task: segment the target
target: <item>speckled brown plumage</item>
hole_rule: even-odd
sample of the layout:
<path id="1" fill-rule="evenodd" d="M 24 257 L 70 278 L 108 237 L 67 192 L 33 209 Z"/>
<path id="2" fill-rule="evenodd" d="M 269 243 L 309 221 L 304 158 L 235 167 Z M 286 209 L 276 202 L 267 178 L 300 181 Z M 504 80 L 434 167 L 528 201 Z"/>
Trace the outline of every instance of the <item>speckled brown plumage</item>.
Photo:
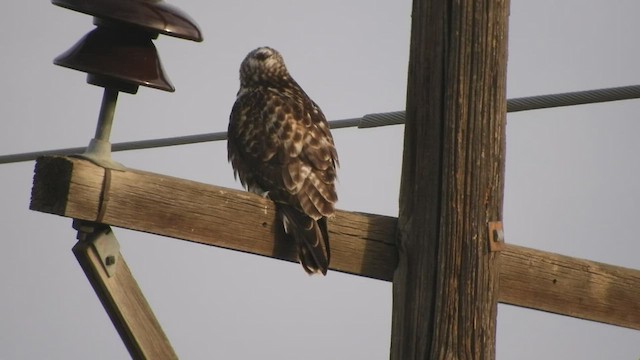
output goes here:
<path id="1" fill-rule="evenodd" d="M 337 197 L 335 186 L 338 157 L 327 121 L 321 110 L 307 95 L 290 75 L 280 54 L 272 48 L 262 47 L 249 52 L 240 67 L 240 89 L 231 113 L 228 132 L 228 157 L 236 175 L 247 190 L 266 196 L 275 202 L 286 233 L 296 241 L 301 264 L 308 273 L 326 273 L 330 258 L 330 252 L 326 218 L 334 214 Z"/>

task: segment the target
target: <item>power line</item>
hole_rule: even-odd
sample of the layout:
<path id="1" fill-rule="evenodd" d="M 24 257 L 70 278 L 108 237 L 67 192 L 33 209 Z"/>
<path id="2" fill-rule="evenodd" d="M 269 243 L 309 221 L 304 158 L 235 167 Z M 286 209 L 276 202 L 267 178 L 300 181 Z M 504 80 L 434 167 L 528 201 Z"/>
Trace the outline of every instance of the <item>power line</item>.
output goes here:
<path id="1" fill-rule="evenodd" d="M 571 92 L 511 99 L 507 101 L 507 112 L 514 112 L 538 109 L 567 106 L 623 100 L 640 98 L 640 85 L 629 86 Z"/>
<path id="2" fill-rule="evenodd" d="M 640 98 L 640 85 L 629 86 L 563 93 L 507 99 L 507 112 L 514 112 L 548 108 L 615 101 Z M 166 138 L 126 142 L 112 144 L 112 151 L 136 150 L 170 146 L 192 144 L 204 142 L 226 140 L 226 132 L 219 132 Z M 332 129 L 353 127 L 364 128 L 404 124 L 405 120 L 405 111 L 400 111 L 368 114 L 360 118 L 354 118 L 330 121 L 329 123 Z M 35 160 L 38 156 L 51 155 L 65 155 L 78 154 L 84 152 L 86 147 L 69 148 L 23 153 L 0 156 L 0 164 L 11 163 Z"/>
<path id="3" fill-rule="evenodd" d="M 640 85 L 628 86 L 600 89 L 535 96 L 507 99 L 507 112 L 516 112 L 540 109 L 606 102 L 640 98 Z M 387 113 L 369 114 L 364 116 L 358 126 L 358 128 L 366 128 L 391 125 L 404 124 L 405 120 L 405 111 L 396 111 Z"/>
<path id="4" fill-rule="evenodd" d="M 133 141 L 116 143 L 112 144 L 112 151 L 121 151 L 147 149 L 161 147 L 192 144 L 206 142 L 226 140 L 227 136 L 227 132 L 217 132 L 215 133 L 209 133 L 157 139 Z M 37 159 L 38 157 L 47 155 L 52 156 L 56 155 L 63 156 L 83 153 L 87 147 L 73 147 L 68 148 L 13 154 L 0 156 L 0 164 L 29 161 Z M 359 118 L 330 121 L 330 125 L 332 129 L 352 127 L 357 127 L 361 119 Z"/>

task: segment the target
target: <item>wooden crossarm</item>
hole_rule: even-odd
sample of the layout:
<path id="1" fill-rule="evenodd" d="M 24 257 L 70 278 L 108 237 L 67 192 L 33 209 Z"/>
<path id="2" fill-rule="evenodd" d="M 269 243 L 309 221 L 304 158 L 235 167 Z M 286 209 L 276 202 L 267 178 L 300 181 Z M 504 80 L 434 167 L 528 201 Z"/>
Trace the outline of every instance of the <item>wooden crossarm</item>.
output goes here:
<path id="1" fill-rule="evenodd" d="M 106 170 L 87 161 L 69 157 L 42 157 L 37 160 L 30 209 L 88 221 L 97 221 L 114 226 L 296 262 L 295 246 L 283 238 L 280 227 L 275 225 L 275 209 L 270 201 L 249 193 L 132 169 L 124 171 L 110 170 L 108 176 Z M 640 271 L 545 252 L 507 244 L 501 253 L 500 266 L 500 302 L 636 329 L 640 329 Z M 391 282 L 397 263 L 397 251 L 395 244 L 396 218 L 384 216 L 342 211 L 338 211 L 337 216 L 329 221 L 329 226 L 332 249 L 331 269 L 343 272 Z"/>
<path id="2" fill-rule="evenodd" d="M 120 227 L 296 262 L 297 256 L 294 244 L 284 240 L 280 225 L 274 226 L 275 210 L 272 202 L 250 193 L 131 169 L 124 171 L 110 170 L 108 190 L 104 185 L 105 169 L 81 159 L 66 157 L 42 157 L 37 161 L 30 209 L 83 220 L 102 222 L 109 225 Z M 338 211 L 335 218 L 329 220 L 331 247 L 331 269 L 373 278 L 390 281 L 396 265 L 396 254 L 394 239 L 396 219 L 391 217 Z"/>

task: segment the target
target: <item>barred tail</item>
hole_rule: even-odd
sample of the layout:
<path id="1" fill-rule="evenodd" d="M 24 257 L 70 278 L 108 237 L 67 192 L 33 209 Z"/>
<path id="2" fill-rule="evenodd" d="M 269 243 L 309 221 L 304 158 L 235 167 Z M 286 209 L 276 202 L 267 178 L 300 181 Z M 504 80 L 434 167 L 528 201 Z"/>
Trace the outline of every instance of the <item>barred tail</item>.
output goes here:
<path id="1" fill-rule="evenodd" d="M 322 217 L 316 221 L 312 218 L 290 206 L 278 204 L 278 208 L 284 225 L 285 232 L 289 237 L 293 237 L 297 244 L 299 260 L 305 271 L 310 274 L 319 273 L 326 275 L 330 259 L 330 251 L 326 218 Z"/>

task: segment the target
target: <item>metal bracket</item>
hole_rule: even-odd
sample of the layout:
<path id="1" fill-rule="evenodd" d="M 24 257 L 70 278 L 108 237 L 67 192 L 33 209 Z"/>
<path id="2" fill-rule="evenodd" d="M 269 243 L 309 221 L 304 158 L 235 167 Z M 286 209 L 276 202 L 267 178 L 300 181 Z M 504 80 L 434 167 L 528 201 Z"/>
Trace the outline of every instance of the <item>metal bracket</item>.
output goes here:
<path id="1" fill-rule="evenodd" d="M 78 239 L 81 241 L 86 241 L 90 243 L 98 255 L 105 271 L 109 277 L 114 276 L 117 263 L 119 261 L 120 251 L 119 244 L 111 228 L 107 225 L 77 220 L 74 219 L 73 226 L 78 232 Z"/>
<path id="2" fill-rule="evenodd" d="M 505 246 L 504 236 L 503 225 L 501 221 L 488 222 L 489 240 L 489 247 L 491 252 L 498 252 L 503 250 Z"/>
<path id="3" fill-rule="evenodd" d="M 108 276 L 111 277 L 115 274 L 116 265 L 119 258 L 120 249 L 119 244 L 111 228 L 107 226 L 106 228 L 99 232 L 94 233 L 95 237 L 92 242 L 92 244 L 98 255 Z"/>

